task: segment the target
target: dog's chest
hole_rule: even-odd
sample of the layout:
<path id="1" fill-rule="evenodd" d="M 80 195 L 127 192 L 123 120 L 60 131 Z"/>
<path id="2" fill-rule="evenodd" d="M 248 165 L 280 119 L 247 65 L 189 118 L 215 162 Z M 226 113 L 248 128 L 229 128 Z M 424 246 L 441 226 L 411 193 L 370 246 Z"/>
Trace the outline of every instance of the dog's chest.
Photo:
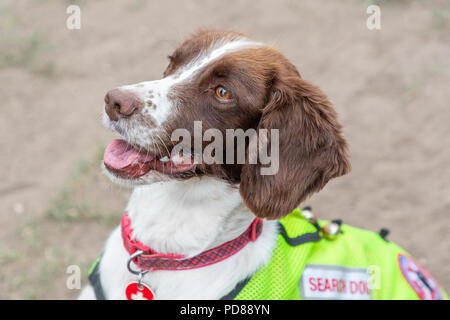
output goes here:
<path id="1" fill-rule="evenodd" d="M 260 238 L 254 243 L 250 244 L 235 255 L 217 264 L 197 269 L 174 271 L 160 271 L 150 272 L 144 275 L 143 282 L 155 293 L 155 299 L 219 299 L 231 291 L 237 283 L 253 273 L 266 261 L 270 258 L 272 245 L 274 241 L 272 226 L 269 222 Z M 138 276 L 128 272 L 127 263 L 130 256 L 123 246 L 120 228 L 116 228 L 112 233 L 108 240 L 99 266 L 101 283 L 106 299 L 126 299 L 125 291 L 128 284 L 138 281 Z"/>

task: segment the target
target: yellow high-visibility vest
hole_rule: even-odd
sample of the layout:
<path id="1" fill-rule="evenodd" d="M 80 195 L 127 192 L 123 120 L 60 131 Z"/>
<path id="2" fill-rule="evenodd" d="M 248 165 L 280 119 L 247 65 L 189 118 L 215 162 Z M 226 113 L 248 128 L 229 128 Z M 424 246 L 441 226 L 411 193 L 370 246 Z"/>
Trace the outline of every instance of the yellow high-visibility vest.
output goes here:
<path id="1" fill-rule="evenodd" d="M 431 275 L 406 252 L 395 244 L 386 240 L 377 233 L 344 225 L 340 225 L 340 233 L 333 239 L 324 238 L 322 231 L 303 217 L 300 209 L 296 209 L 288 216 L 280 220 L 278 241 L 271 260 L 269 264 L 257 271 L 254 275 L 238 284 L 235 289 L 223 298 L 228 299 L 375 299 L 379 300 L 406 299 L 448 299 L 447 295 Z M 319 221 L 320 228 L 328 222 Z"/>

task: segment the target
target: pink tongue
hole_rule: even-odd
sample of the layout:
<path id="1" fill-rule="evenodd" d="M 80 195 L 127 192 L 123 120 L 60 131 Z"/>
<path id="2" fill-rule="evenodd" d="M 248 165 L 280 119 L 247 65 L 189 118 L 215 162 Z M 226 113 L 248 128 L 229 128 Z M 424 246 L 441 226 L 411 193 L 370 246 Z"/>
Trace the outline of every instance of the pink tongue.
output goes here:
<path id="1" fill-rule="evenodd" d="M 139 152 L 130 145 L 126 141 L 117 139 L 111 142 L 107 147 L 104 153 L 104 160 L 105 164 L 111 168 L 119 170 L 137 162 L 142 163 L 148 162 L 153 160 L 153 156 L 148 154 L 145 152 Z"/>

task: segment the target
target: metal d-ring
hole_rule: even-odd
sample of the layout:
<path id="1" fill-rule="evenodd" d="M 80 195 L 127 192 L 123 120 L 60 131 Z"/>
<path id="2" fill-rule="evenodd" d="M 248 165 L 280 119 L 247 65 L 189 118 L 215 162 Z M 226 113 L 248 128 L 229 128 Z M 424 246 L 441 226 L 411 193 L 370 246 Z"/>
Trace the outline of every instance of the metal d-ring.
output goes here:
<path id="1" fill-rule="evenodd" d="M 137 250 L 136 252 L 131 255 L 127 263 L 127 268 L 130 273 L 134 274 L 139 276 L 139 283 L 141 282 L 142 278 L 142 276 L 148 272 L 148 270 L 143 270 L 137 271 L 132 269 L 131 266 L 131 262 L 137 257 L 144 253 L 145 252 L 141 250 Z"/>

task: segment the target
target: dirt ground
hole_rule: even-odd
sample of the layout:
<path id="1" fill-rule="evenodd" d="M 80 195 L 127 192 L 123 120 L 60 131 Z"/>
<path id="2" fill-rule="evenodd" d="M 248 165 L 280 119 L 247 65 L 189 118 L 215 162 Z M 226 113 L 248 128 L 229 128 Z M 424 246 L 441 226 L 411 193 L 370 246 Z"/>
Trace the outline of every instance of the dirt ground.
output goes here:
<path id="1" fill-rule="evenodd" d="M 102 127 L 100 120 L 103 97 L 108 90 L 118 85 L 159 78 L 166 65 L 166 58 L 182 39 L 200 27 L 243 31 L 256 40 L 274 43 L 299 69 L 304 78 L 321 87 L 329 96 L 338 111 L 351 152 L 353 170 L 349 175 L 332 181 L 324 190 L 308 201 L 321 218 L 342 218 L 345 223 L 374 230 L 387 226 L 391 231 L 389 237 L 414 255 L 446 289 L 450 290 L 450 121 L 450 1 L 375 1 L 381 8 L 381 30 L 368 30 L 366 7 L 374 1 L 353 0 L 331 1 L 268 1 L 190 1 L 117 1 L 20 1 L 6 0 L 0 4 L 0 145 L 0 299 L 60 299 L 77 297 L 79 290 L 66 288 L 68 265 L 80 265 L 84 284 L 88 267 L 99 253 L 108 234 L 120 219 L 129 191 L 115 187 L 101 175 L 99 167 L 104 146 L 115 136 Z M 66 9 L 73 2 L 81 7 L 81 30 L 66 29 Z"/>

